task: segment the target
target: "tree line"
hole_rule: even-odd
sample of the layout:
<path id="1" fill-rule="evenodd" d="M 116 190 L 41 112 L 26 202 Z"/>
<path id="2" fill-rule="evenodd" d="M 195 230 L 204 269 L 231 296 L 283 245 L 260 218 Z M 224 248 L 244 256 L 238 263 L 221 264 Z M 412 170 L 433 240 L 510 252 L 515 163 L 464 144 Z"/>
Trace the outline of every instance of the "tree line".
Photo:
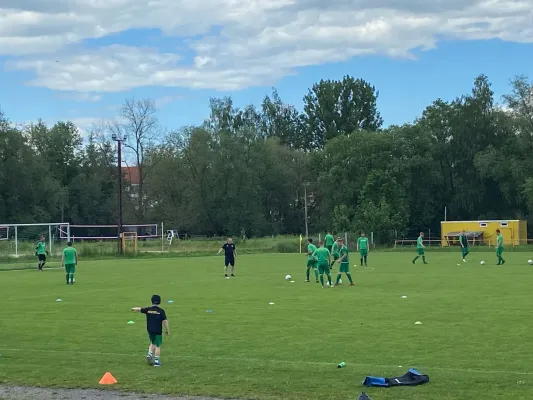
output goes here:
<path id="1" fill-rule="evenodd" d="M 386 240 L 428 229 L 438 232 L 446 208 L 449 219 L 464 220 L 495 219 L 530 219 L 533 209 L 533 82 L 522 76 L 512 79 L 510 92 L 504 96 L 502 105 L 497 105 L 488 77 L 481 75 L 475 79 L 471 92 L 450 101 L 435 99 L 412 124 L 384 127 L 377 105 L 379 91 L 368 82 L 348 76 L 340 80 L 321 80 L 305 94 L 303 110 L 283 102 L 275 89 L 259 104 L 237 109 L 229 97 L 210 99 L 210 118 L 198 125 L 172 130 L 159 124 L 154 101 L 130 99 L 123 104 L 116 122 L 99 124 L 84 139 L 74 123 L 61 121 L 50 127 L 41 121 L 24 127 L 14 126 L 0 109 L 0 223 L 67 222 L 74 224 L 111 224 L 117 220 L 117 156 L 112 134 L 127 138 L 124 145 L 126 163 L 139 167 L 139 185 L 133 188 L 124 177 L 124 218 L 126 223 L 150 223 L 162 221 L 169 227 L 196 234 L 263 236 L 305 232 L 305 193 L 307 198 L 309 232 L 371 230 Z"/>

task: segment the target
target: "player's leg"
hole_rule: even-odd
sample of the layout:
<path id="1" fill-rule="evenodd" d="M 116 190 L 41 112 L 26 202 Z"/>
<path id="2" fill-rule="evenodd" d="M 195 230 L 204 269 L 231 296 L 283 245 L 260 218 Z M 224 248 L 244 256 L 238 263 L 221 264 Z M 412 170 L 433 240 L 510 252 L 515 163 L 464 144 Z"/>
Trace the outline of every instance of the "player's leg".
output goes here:
<path id="1" fill-rule="evenodd" d="M 67 284 L 69 284 L 70 272 L 70 266 L 69 264 L 65 264 L 66 283 Z"/>
<path id="2" fill-rule="evenodd" d="M 332 287 L 332 281 L 331 274 L 329 266 L 329 264 L 328 263 L 325 267 L 325 273 L 326 273 L 329 285 L 329 287 Z"/>
<path id="3" fill-rule="evenodd" d="M 150 345 L 149 346 L 147 356 L 146 355 L 147 362 L 151 364 L 153 360 L 155 348 L 154 341 L 155 343 L 155 335 L 149 334 Z"/>
<path id="4" fill-rule="evenodd" d="M 230 259 L 231 271 L 231 276 L 234 277 L 235 277 L 235 273 L 234 275 L 235 269 L 235 258 L 231 258 L 233 259 Z"/>
<path id="5" fill-rule="evenodd" d="M 71 264 L 70 267 L 69 276 L 70 280 L 70 284 L 74 284 L 75 268 L 75 264 Z"/>
<path id="6" fill-rule="evenodd" d="M 155 335 L 154 345 L 155 349 L 154 356 L 154 366 L 161 366 L 160 359 L 160 355 L 162 343 L 162 335 Z"/>
<path id="7" fill-rule="evenodd" d="M 417 256 L 413 259 L 412 263 L 415 264 L 418 259 L 419 259 L 421 255 L 420 254 L 420 249 L 417 249 Z"/>
<path id="8" fill-rule="evenodd" d="M 306 272 L 306 282 L 310 282 L 310 272 L 311 270 L 314 266 L 314 262 L 313 260 L 309 260 L 307 261 Z"/>
<path id="9" fill-rule="evenodd" d="M 46 263 L 46 255 L 43 255 L 43 258 L 41 268 L 43 270 Z"/>
<path id="10" fill-rule="evenodd" d="M 224 267 L 224 273 L 225 277 L 228 277 L 228 267 L 230 263 L 229 264 L 229 260 L 226 256 L 225 258 Z"/>
<path id="11" fill-rule="evenodd" d="M 368 251 L 366 248 L 364 251 L 363 257 L 364 265 L 367 266 L 367 263 Z"/>
<path id="12" fill-rule="evenodd" d="M 345 263 L 343 264 L 345 265 L 341 264 L 343 272 L 345 273 L 350 283 L 349 287 L 350 286 L 354 286 L 354 285 L 350 270 L 350 266 L 349 263 Z"/>
<path id="13" fill-rule="evenodd" d="M 364 250 L 361 249 L 360 252 L 360 265 L 361 267 L 365 264 L 363 264 L 364 260 Z"/>
<path id="14" fill-rule="evenodd" d="M 38 256 L 38 270 L 41 271 L 42 269 L 42 263 L 43 261 L 42 256 L 40 253 Z"/>
<path id="15" fill-rule="evenodd" d="M 317 272 L 319 276 L 319 280 L 321 284 L 322 287 L 324 287 L 324 276 L 323 278 L 324 270 L 324 266 L 322 264 L 318 264 L 318 268 Z"/>
<path id="16" fill-rule="evenodd" d="M 423 262 L 423 264 L 429 264 L 426 261 L 425 253 L 424 249 L 421 249 L 421 255 Z"/>

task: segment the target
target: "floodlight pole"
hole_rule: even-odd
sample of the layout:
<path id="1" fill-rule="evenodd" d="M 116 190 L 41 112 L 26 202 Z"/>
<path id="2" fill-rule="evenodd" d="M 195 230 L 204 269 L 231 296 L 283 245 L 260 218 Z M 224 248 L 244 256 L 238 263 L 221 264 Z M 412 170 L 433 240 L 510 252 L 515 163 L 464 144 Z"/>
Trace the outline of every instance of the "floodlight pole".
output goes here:
<path id="1" fill-rule="evenodd" d="M 304 187 L 304 205 L 305 223 L 305 229 L 306 239 L 309 238 L 308 225 L 308 217 L 307 198 L 307 184 L 305 184 Z"/>
<path id="2" fill-rule="evenodd" d="M 117 195 L 118 199 L 118 208 L 117 212 L 118 216 L 117 232 L 118 248 L 118 253 L 123 255 L 122 240 L 123 214 L 122 193 L 122 171 L 121 167 L 122 161 L 122 141 L 126 140 L 126 136 L 122 137 L 118 137 L 116 134 L 112 134 L 112 139 L 117 142 L 117 162 L 118 168 L 117 172 L 118 186 L 118 191 Z"/>

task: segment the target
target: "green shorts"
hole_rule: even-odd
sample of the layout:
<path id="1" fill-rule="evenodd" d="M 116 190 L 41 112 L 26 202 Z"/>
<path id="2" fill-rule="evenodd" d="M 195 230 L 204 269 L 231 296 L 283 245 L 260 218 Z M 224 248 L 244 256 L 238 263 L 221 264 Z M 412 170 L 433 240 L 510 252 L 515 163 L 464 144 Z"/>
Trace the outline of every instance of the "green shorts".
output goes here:
<path id="1" fill-rule="evenodd" d="M 421 256 L 425 254 L 424 252 L 424 248 L 417 248 L 417 252 L 419 256 Z"/>
<path id="2" fill-rule="evenodd" d="M 496 250 L 496 254 L 497 256 L 501 256 L 503 252 L 504 249 L 502 248 L 497 248 Z"/>
<path id="3" fill-rule="evenodd" d="M 65 272 L 70 274 L 71 273 L 75 273 L 76 264 L 65 264 Z"/>
<path id="4" fill-rule="evenodd" d="M 323 273 L 329 274 L 330 272 L 330 267 L 327 263 L 323 264 L 319 263 L 318 266 L 318 272 L 321 274 L 325 274 Z"/>
<path id="5" fill-rule="evenodd" d="M 340 264 L 339 273 L 349 273 L 350 271 L 350 267 L 349 262 L 343 262 L 341 263 Z"/>
<path id="6" fill-rule="evenodd" d="M 314 260 L 308 260 L 307 263 L 307 268 L 316 268 L 316 261 Z"/>
<path id="7" fill-rule="evenodd" d="M 367 256 L 368 254 L 368 250 L 366 249 L 360 249 L 359 252 L 360 252 L 360 256 L 363 257 Z"/>
<path id="8" fill-rule="evenodd" d="M 461 250 L 461 251 L 463 258 L 468 254 L 469 254 L 469 250 L 468 247 L 463 247 Z"/>
<path id="9" fill-rule="evenodd" d="M 163 339 L 162 335 L 158 334 L 153 334 L 149 333 L 149 339 L 152 345 L 154 345 L 157 347 L 161 347 L 162 343 L 163 343 Z"/>

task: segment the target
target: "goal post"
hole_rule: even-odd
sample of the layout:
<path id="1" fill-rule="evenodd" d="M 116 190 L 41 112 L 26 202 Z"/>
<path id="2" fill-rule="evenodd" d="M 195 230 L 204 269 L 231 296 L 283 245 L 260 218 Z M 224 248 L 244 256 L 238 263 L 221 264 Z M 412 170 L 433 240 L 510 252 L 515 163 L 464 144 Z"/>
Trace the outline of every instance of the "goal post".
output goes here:
<path id="1" fill-rule="evenodd" d="M 122 232 L 122 239 L 121 237 L 122 243 L 122 249 L 124 253 L 128 252 L 129 249 L 130 251 L 132 246 L 134 254 L 137 254 L 138 250 L 138 237 L 137 232 Z M 126 244 L 131 243 L 130 247 Z"/>
<path id="2" fill-rule="evenodd" d="M 4 254 L 13 257 L 18 257 L 25 254 L 32 254 L 35 250 L 35 245 L 42 235 L 46 236 L 47 249 L 51 255 L 53 253 L 56 243 L 63 239 L 70 240 L 70 223 L 55 223 L 12 224 L 6 224 L 0 223 L 0 254 Z"/>

